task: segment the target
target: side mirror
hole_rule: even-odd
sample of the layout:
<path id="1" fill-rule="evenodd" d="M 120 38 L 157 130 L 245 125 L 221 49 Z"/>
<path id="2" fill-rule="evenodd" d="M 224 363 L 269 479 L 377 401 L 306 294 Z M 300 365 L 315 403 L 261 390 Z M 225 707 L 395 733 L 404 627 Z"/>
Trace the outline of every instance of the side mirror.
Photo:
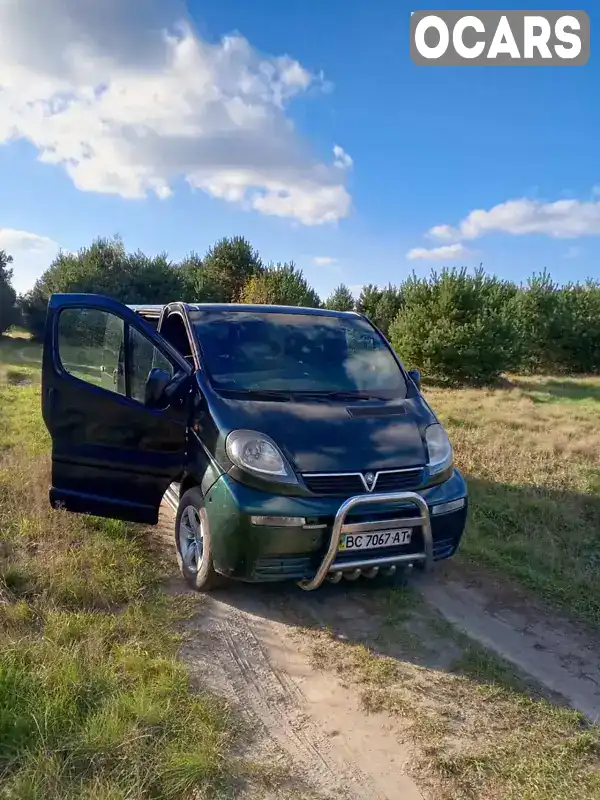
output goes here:
<path id="1" fill-rule="evenodd" d="M 151 408 L 160 408 L 162 404 L 166 405 L 168 402 L 165 396 L 165 392 L 172 379 L 169 373 L 165 370 L 158 368 L 153 368 L 150 372 L 146 381 L 145 390 L 145 405 Z"/>
<path id="2" fill-rule="evenodd" d="M 419 370 L 411 370 L 407 372 L 409 376 L 419 390 L 421 390 L 421 375 Z"/>

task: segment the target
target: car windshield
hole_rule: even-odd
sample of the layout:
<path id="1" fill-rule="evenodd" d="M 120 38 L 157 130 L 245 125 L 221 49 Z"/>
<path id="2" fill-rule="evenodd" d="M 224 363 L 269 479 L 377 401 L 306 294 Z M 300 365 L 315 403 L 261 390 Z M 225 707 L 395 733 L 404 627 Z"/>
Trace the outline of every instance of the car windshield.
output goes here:
<path id="1" fill-rule="evenodd" d="M 406 386 L 402 372 L 386 343 L 367 321 L 358 317 L 245 310 L 205 310 L 191 313 L 191 317 L 203 356 L 203 361 L 215 389 L 243 392 L 267 392 L 375 395 L 385 399 L 406 396 Z"/>

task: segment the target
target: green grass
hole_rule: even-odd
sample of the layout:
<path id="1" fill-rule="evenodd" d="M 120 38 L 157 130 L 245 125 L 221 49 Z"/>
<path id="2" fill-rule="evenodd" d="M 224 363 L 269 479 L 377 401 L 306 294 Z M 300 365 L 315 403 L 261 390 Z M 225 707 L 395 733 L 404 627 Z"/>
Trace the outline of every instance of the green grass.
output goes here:
<path id="1" fill-rule="evenodd" d="M 222 779 L 223 753 L 231 734 L 227 712 L 216 700 L 191 694 L 184 668 L 171 657 L 172 642 L 168 613 L 159 621 L 156 600 L 149 606 L 139 603 L 130 604 L 122 615 L 67 611 L 15 605 L 3 620 L 4 643 L 0 655 L 0 772 L 3 776 L 0 796 L 26 798 L 86 796 L 99 784 L 112 797 L 183 797 L 194 788 L 216 786 Z"/>
<path id="2" fill-rule="evenodd" d="M 428 389 L 425 395 L 446 426 L 454 446 L 457 462 L 468 480 L 471 502 L 470 518 L 461 549 L 462 556 L 512 578 L 594 625 L 600 625 L 600 424 L 600 378 L 514 377 L 509 388 L 489 390 L 475 389 Z"/>
<path id="3" fill-rule="evenodd" d="M 238 725 L 222 702 L 206 694 L 193 692 L 185 667 L 177 660 L 177 622 L 191 613 L 196 601 L 169 596 L 161 590 L 162 567 L 146 548 L 142 529 L 111 520 L 88 518 L 50 510 L 46 493 L 49 484 L 48 437 L 40 416 L 39 349 L 28 341 L 0 338 L 0 676 L 0 798 L 26 800 L 86 798 L 97 800 L 210 797 L 229 792 L 247 767 L 232 755 Z"/>
<path id="4" fill-rule="evenodd" d="M 527 393 L 537 403 L 556 402 L 568 402 L 585 403 L 600 402 L 600 381 L 595 377 L 575 379 L 570 378 L 533 378 L 528 380 L 523 378 L 519 379 L 517 384 L 521 390 Z"/>

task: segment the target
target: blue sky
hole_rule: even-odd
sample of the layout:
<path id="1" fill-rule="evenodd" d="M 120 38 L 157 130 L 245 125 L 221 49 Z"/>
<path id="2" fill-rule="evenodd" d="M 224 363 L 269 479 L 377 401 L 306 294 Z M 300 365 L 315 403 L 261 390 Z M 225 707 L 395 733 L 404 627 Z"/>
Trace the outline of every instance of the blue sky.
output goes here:
<path id="1" fill-rule="evenodd" d="M 294 260 L 323 296 L 342 281 L 355 288 L 361 284 L 397 282 L 414 270 L 421 274 L 445 265 L 478 266 L 517 281 L 545 267 L 560 281 L 600 277 L 600 134 L 599 71 L 594 53 L 585 67 L 414 67 L 409 56 L 408 34 L 411 5 L 397 1 L 265 0 L 168 4 L 153 0 L 130 0 L 125 11 L 117 0 L 46 0 L 43 7 L 35 0 L 0 0 L 0 247 L 14 254 L 16 288 L 27 290 L 59 247 L 73 251 L 98 235 L 121 234 L 128 248 L 180 258 L 192 249 L 201 253 L 220 236 L 245 234 L 268 261 Z M 526 8 L 580 8 L 579 3 L 527 2 Z M 499 7 L 493 2 L 470 4 L 479 9 Z"/>

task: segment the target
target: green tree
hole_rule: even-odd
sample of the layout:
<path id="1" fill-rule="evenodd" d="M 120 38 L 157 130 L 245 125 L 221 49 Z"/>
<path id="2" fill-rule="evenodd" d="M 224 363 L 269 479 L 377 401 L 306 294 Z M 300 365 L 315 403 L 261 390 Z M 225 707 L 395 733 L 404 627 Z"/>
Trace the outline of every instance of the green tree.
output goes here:
<path id="1" fill-rule="evenodd" d="M 520 360 L 519 330 L 515 320 L 515 300 L 518 290 L 513 284 L 484 274 L 481 268 L 470 276 L 466 269 L 454 270 L 443 269 L 440 274 L 432 272 L 430 279 L 420 279 L 414 275 L 403 284 L 404 305 L 390 328 L 390 336 L 393 346 L 408 367 L 419 368 L 427 375 L 451 382 L 485 383 L 495 378 L 503 372 L 515 368 Z"/>
<path id="2" fill-rule="evenodd" d="M 47 305 L 50 295 L 55 292 L 75 292 L 105 294 L 128 304 L 149 303 L 165 303 L 182 298 L 183 283 L 181 274 L 164 253 L 154 257 L 149 257 L 140 252 L 127 253 L 121 240 L 117 238 L 111 240 L 98 238 L 89 246 L 74 254 L 61 252 L 34 285 L 33 289 L 23 297 L 22 305 L 25 324 L 36 338 L 41 338 L 44 329 Z"/>
<path id="3" fill-rule="evenodd" d="M 231 238 L 223 238 L 210 248 L 202 260 L 195 256 L 187 258 L 184 266 L 186 282 L 186 288 L 190 301 L 203 302 L 239 302 L 245 285 L 253 276 L 260 275 L 264 268 L 259 255 L 245 238 L 238 236 Z"/>
<path id="4" fill-rule="evenodd" d="M 203 264 L 202 259 L 198 253 L 192 251 L 182 260 L 178 266 L 179 273 L 181 277 L 183 292 L 182 299 L 188 302 L 201 302 L 202 298 L 198 296 L 198 285 Z"/>
<path id="5" fill-rule="evenodd" d="M 349 288 L 344 284 L 340 284 L 332 293 L 325 303 L 325 308 L 333 310 L 346 311 L 353 311 L 355 307 L 355 300 Z"/>
<path id="6" fill-rule="evenodd" d="M 519 291 L 515 303 L 516 318 L 523 349 L 521 368 L 526 371 L 537 371 L 543 369 L 552 369 L 557 359 L 557 340 L 560 336 L 560 328 L 561 322 L 558 315 L 560 288 L 545 269 L 542 273 L 533 275 Z"/>
<path id="7" fill-rule="evenodd" d="M 387 336 L 391 325 L 403 305 L 403 296 L 402 287 L 396 287 L 391 284 L 382 289 L 372 284 L 363 287 L 356 305 L 356 310 L 364 314 Z"/>
<path id="8" fill-rule="evenodd" d="M 393 322 L 402 308 L 404 303 L 402 287 L 396 287 L 390 284 L 381 291 L 381 296 L 376 306 L 373 322 L 387 337 L 390 329 Z"/>
<path id="9" fill-rule="evenodd" d="M 600 283 L 590 279 L 581 284 L 570 283 L 562 287 L 555 282 L 547 271 L 532 276 L 520 290 L 516 299 L 516 314 L 523 346 L 522 370 L 532 372 L 572 372 L 579 373 L 594 372 L 600 370 Z"/>
<path id="10" fill-rule="evenodd" d="M 356 303 L 356 310 L 365 315 L 374 322 L 376 317 L 377 307 L 382 297 L 382 290 L 373 284 L 369 284 L 362 287 L 359 297 Z"/>
<path id="11" fill-rule="evenodd" d="M 596 373 L 600 371 L 600 282 L 590 279 L 581 284 L 568 284 L 559 291 L 556 305 L 555 344 L 555 356 L 554 365 L 559 371 L 579 373 Z"/>
<path id="12" fill-rule="evenodd" d="M 242 292 L 241 302 L 251 304 L 263 304 L 314 307 L 319 308 L 321 304 L 319 296 L 309 285 L 304 276 L 302 271 L 297 268 L 293 262 L 270 265 L 259 273 L 252 276 L 246 284 Z"/>
<path id="13" fill-rule="evenodd" d="M 13 263 L 13 258 L 3 250 L 0 250 L 0 335 L 2 335 L 9 327 L 17 322 L 19 316 L 18 309 L 16 304 L 17 296 L 12 284 L 13 270 L 9 265 Z"/>

